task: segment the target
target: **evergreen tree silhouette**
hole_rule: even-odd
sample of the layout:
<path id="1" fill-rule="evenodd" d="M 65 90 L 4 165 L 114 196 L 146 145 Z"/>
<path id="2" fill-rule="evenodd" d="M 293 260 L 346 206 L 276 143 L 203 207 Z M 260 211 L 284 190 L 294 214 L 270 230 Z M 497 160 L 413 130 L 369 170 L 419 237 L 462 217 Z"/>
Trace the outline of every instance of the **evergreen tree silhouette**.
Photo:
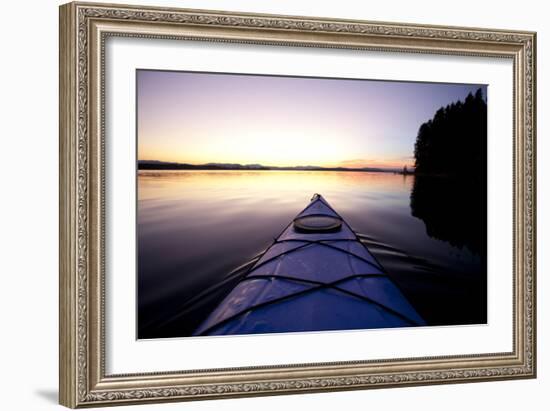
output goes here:
<path id="1" fill-rule="evenodd" d="M 422 220 L 430 237 L 445 241 L 459 248 L 465 246 L 485 260 L 487 236 L 487 105 L 483 98 L 482 90 L 478 89 L 475 94 L 469 94 L 464 101 L 459 101 L 438 109 L 433 118 L 420 126 L 415 146 L 415 179 L 411 193 L 410 204 L 412 215 Z"/>
<path id="2" fill-rule="evenodd" d="M 415 162 L 415 169 L 417 174 L 436 174 L 451 175 L 466 174 L 483 178 L 486 174 L 486 160 L 487 106 L 480 87 L 475 94 L 470 93 L 464 101 L 459 101 L 440 108 L 431 120 L 421 125 L 418 132 L 414 150 Z"/>

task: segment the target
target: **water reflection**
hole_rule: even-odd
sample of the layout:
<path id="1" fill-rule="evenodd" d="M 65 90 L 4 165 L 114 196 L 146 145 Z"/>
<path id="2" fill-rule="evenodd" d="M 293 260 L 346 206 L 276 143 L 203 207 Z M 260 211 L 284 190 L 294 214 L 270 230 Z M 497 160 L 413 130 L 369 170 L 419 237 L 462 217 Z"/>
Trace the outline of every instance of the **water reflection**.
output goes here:
<path id="1" fill-rule="evenodd" d="M 463 210 L 464 206 L 448 204 L 460 190 L 455 187 L 441 197 L 442 187 L 414 177 L 385 173 L 282 171 L 139 171 L 138 182 L 138 333 L 139 338 L 187 336 L 234 285 L 234 278 L 227 276 L 231 271 L 264 250 L 297 213 L 307 205 L 313 193 L 320 192 L 357 232 L 365 234 L 364 241 L 429 324 L 459 324 L 482 323 L 486 321 L 485 260 L 480 253 L 484 243 L 481 239 L 476 246 L 474 236 L 465 234 L 471 227 L 477 234 L 478 220 L 465 221 L 476 213 Z M 225 285 L 206 297 L 194 298 L 202 292 L 221 283 Z M 460 222 L 448 220 L 461 210 Z M 440 206 L 434 216 L 434 203 Z M 476 199 L 468 198 L 475 205 Z"/>
<path id="2" fill-rule="evenodd" d="M 486 186 L 479 179 L 469 178 L 454 178 L 417 176 L 413 185 L 410 204 L 412 215 L 422 220 L 426 226 L 427 234 L 431 237 L 445 241 L 456 247 L 466 247 L 476 254 L 482 257 L 486 256 Z"/>

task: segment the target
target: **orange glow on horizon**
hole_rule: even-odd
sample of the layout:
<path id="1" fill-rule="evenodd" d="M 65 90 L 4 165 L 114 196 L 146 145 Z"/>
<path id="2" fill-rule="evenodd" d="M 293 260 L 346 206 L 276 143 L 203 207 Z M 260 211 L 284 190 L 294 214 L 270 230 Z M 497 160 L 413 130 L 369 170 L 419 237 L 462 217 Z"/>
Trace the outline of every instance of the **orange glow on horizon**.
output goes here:
<path id="1" fill-rule="evenodd" d="M 193 159 L 168 153 L 164 155 L 160 153 L 156 155 L 148 155 L 140 156 L 137 160 L 144 161 L 156 161 L 185 164 L 200 165 L 211 163 L 228 164 L 238 164 L 242 165 L 257 164 L 268 167 L 300 167 L 311 166 L 327 168 L 333 168 L 340 167 L 353 169 L 366 168 L 399 169 L 406 167 L 410 169 L 414 168 L 414 159 L 375 159 L 332 161 L 255 161 L 244 159 L 226 157 L 222 159 L 216 158 L 201 158 Z"/>
<path id="2" fill-rule="evenodd" d="M 414 160 L 412 156 L 405 157 L 389 152 L 387 157 L 357 158 L 358 152 L 351 144 L 340 144 L 346 137 L 340 137 L 330 133 L 312 133 L 308 136 L 285 134 L 284 138 L 278 138 L 277 132 L 264 132 L 261 138 L 244 136 L 221 138 L 222 137 L 186 139 L 180 145 L 177 138 L 172 138 L 170 146 L 162 145 L 149 146 L 145 144 L 140 144 L 138 150 L 138 159 L 191 164 L 198 165 L 210 163 L 255 164 L 278 167 L 315 166 L 329 168 L 333 167 L 362 168 L 366 167 L 390 169 L 400 169 L 405 166 L 409 168 L 414 167 Z M 370 143 L 374 151 L 378 153 L 382 150 L 378 144 Z"/>

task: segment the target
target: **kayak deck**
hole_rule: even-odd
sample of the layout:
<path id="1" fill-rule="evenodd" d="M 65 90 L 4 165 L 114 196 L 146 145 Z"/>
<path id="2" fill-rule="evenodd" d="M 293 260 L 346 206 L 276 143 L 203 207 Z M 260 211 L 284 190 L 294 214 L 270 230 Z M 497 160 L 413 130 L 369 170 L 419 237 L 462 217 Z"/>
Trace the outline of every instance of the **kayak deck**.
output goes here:
<path id="1" fill-rule="evenodd" d="M 359 329 L 401 327 L 425 325 L 424 321 L 406 299 L 375 258 L 361 242 L 355 233 L 321 195 L 315 195 L 310 203 L 284 230 L 236 286 L 196 330 L 194 335 L 221 335 Z"/>

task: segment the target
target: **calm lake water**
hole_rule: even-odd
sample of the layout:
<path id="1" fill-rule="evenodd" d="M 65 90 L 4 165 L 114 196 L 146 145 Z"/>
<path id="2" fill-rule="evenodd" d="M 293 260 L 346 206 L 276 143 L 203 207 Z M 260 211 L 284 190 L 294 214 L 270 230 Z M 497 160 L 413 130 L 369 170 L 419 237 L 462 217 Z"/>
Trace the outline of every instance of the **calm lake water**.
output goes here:
<path id="1" fill-rule="evenodd" d="M 431 325 L 477 324 L 486 322 L 486 228 L 485 188 L 476 183 L 388 173 L 302 171 L 139 171 L 138 179 L 138 338 L 176 337 L 189 335 L 234 285 L 227 277 L 230 272 L 262 252 L 291 220 L 308 204 L 313 194 L 320 193 L 358 233 L 365 235 L 365 243 L 420 314 Z M 198 302 L 191 300 L 203 291 L 221 283 L 225 285 Z"/>

